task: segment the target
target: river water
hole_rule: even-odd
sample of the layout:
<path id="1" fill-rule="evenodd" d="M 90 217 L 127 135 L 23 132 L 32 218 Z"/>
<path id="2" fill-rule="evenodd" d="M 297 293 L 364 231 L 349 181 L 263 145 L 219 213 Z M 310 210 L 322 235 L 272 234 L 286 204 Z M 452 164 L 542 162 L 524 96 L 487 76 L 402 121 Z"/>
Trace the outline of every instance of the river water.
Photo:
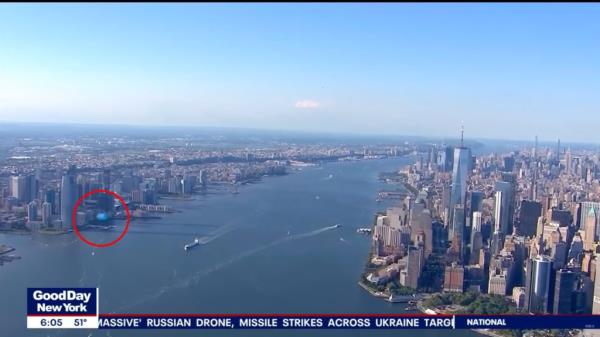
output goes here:
<path id="1" fill-rule="evenodd" d="M 329 163 L 320 168 L 312 167 L 281 177 L 266 177 L 259 183 L 242 186 L 239 194 L 233 194 L 224 189 L 188 201 L 174 200 L 163 201 L 182 211 L 157 219 L 133 222 L 127 235 L 114 247 L 97 249 L 86 245 L 73 234 L 54 236 L 25 236 L 0 234 L 0 242 L 13 246 L 22 259 L 0 266 L 0 336 L 176 336 L 285 336 L 308 335 L 365 336 L 414 335 L 447 336 L 449 331 L 347 330 L 249 330 L 227 331 L 194 330 L 30 331 L 26 330 L 26 287 L 100 287 L 100 312 L 108 313 L 404 313 L 402 304 L 391 304 L 371 296 L 357 285 L 370 246 L 369 237 L 355 233 L 356 228 L 370 225 L 375 212 L 387 206 L 375 201 L 377 191 L 385 187 L 376 179 L 379 172 L 397 169 L 413 159 L 407 158 Z M 187 252 L 182 247 L 191 241 L 197 236 L 206 244 Z M 110 241 L 112 233 L 84 232 L 99 241 Z M 461 331 L 460 336 L 475 335 L 468 331 Z M 336 229 L 327 228 L 338 223 L 344 227 Z"/>

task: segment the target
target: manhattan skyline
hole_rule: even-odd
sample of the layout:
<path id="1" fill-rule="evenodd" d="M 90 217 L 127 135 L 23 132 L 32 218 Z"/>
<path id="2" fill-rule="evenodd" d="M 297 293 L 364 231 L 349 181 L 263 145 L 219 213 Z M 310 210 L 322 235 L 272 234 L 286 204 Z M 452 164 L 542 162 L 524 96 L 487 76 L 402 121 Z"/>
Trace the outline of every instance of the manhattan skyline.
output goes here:
<path id="1" fill-rule="evenodd" d="M 595 38 L 600 32 L 598 5 L 534 4 L 381 4 L 373 6 L 361 4 L 285 4 L 273 5 L 231 4 L 177 4 L 119 5 L 103 4 L 19 5 L 0 5 L 0 43 L 5 51 L 0 56 L 0 122 L 22 122 L 225 127 L 346 133 L 416 135 L 455 138 L 462 123 L 469 138 L 530 140 L 537 134 L 541 140 L 563 139 L 567 142 L 600 142 L 595 126 L 600 122 L 596 93 L 600 87 L 600 51 Z"/>

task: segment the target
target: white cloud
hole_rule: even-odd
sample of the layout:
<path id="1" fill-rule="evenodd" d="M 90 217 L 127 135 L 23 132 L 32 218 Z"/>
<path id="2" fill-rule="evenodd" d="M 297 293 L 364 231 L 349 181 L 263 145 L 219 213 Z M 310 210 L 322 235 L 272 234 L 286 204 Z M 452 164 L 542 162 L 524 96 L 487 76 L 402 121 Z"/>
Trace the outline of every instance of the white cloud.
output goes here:
<path id="1" fill-rule="evenodd" d="M 301 109 L 315 109 L 319 107 L 320 105 L 320 103 L 316 101 L 312 100 L 300 100 L 295 103 L 295 107 Z"/>

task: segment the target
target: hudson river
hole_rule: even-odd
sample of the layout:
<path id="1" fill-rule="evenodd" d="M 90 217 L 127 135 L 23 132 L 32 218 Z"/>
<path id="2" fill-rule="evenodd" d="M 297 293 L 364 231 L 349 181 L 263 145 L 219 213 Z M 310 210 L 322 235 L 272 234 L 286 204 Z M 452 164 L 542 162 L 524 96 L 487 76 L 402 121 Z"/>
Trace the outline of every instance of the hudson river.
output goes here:
<path id="1" fill-rule="evenodd" d="M 203 330 L 136 330 L 88 331 L 26 330 L 26 287 L 100 287 L 100 312 L 133 313 L 405 313 L 403 304 L 391 304 L 371 296 L 357 285 L 370 247 L 370 237 L 356 234 L 356 228 L 370 225 L 375 211 L 385 208 L 386 204 L 376 202 L 376 192 L 384 186 L 376 180 L 379 172 L 394 170 L 408 163 L 409 157 L 382 160 L 328 163 L 321 168 L 312 167 L 281 177 L 266 177 L 261 182 L 240 187 L 239 194 L 233 194 L 224 189 L 187 201 L 164 201 L 182 212 L 166 215 L 161 219 L 132 222 L 129 232 L 116 246 L 109 248 L 93 248 L 80 241 L 73 233 L 57 236 L 27 236 L 0 234 L 0 243 L 10 244 L 23 259 L 0 266 L 0 336 L 232 336 L 295 336 L 299 335 L 374 336 L 423 336 L 425 331 L 407 330 Z M 99 241 L 110 241 L 115 233 L 83 232 Z M 206 243 L 186 253 L 183 246 L 196 238 Z M 426 331 L 428 336 L 447 336 L 449 331 Z M 460 336 L 476 335 L 469 331 L 460 331 Z M 343 228 L 327 229 L 338 222 Z"/>

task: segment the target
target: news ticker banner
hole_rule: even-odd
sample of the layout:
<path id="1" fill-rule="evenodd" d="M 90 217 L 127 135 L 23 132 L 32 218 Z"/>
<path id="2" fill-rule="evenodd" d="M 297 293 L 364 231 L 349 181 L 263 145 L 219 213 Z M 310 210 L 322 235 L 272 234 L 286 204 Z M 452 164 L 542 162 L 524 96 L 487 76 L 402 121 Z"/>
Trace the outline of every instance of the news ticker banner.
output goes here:
<path id="1" fill-rule="evenodd" d="M 99 288 L 28 288 L 27 294 L 28 298 L 27 327 L 31 329 L 65 329 L 72 328 L 95 329 L 596 329 L 600 329 L 600 315 L 438 315 L 416 314 L 335 314 L 327 315 L 305 314 L 164 314 L 99 314 Z"/>

